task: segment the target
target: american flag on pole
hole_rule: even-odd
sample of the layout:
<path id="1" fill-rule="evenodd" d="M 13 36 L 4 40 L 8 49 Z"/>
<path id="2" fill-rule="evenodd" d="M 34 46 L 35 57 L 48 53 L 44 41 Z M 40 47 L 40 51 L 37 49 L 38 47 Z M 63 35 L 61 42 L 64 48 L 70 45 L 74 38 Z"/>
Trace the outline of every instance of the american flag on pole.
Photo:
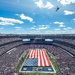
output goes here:
<path id="1" fill-rule="evenodd" d="M 34 49 L 36 50 L 32 49 L 31 49 L 28 54 L 28 58 L 37 58 L 38 60 L 38 66 L 51 66 L 50 60 L 46 52 L 46 50 L 42 49 Z"/>

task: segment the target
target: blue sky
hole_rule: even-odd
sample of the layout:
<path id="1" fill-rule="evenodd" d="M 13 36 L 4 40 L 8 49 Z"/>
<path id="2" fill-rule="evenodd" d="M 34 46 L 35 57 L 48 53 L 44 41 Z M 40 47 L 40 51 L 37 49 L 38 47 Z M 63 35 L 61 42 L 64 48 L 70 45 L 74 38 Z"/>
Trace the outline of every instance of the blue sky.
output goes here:
<path id="1" fill-rule="evenodd" d="M 11 34 L 9 33 L 18 34 L 75 34 L 75 0 L 0 0 L 0 33 Z M 56 12 L 56 10 L 57 6 L 61 8 Z"/>

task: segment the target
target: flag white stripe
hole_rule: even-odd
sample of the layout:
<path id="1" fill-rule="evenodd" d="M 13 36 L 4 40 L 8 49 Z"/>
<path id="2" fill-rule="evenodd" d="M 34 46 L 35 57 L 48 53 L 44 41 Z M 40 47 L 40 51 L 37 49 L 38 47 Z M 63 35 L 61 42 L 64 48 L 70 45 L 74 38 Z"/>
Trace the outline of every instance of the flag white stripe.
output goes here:
<path id="1" fill-rule="evenodd" d="M 40 53 L 38 49 L 38 66 L 40 66 Z"/>

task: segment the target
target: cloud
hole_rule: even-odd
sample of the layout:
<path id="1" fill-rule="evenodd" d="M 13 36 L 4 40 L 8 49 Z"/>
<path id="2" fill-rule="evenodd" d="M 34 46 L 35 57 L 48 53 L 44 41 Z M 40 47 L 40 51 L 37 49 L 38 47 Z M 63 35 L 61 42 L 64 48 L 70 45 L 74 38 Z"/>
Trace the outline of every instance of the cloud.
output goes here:
<path id="1" fill-rule="evenodd" d="M 9 18 L 0 17 L 0 25 L 5 25 L 3 26 L 10 25 L 15 25 L 15 23 L 22 24 L 25 22 L 15 19 Z"/>
<path id="2" fill-rule="evenodd" d="M 42 0 L 37 1 L 39 2 L 35 2 L 35 3 L 39 8 L 43 8 L 43 4 Z"/>
<path id="3" fill-rule="evenodd" d="M 0 31 L 4 29 L 5 28 L 0 28 Z"/>
<path id="4" fill-rule="evenodd" d="M 69 31 L 67 30 L 72 30 L 72 27 L 66 27 L 62 29 L 65 29 L 63 30 Z"/>
<path id="5" fill-rule="evenodd" d="M 75 13 L 75 12 L 70 11 L 66 10 L 64 10 L 65 15 L 71 15 Z"/>
<path id="6" fill-rule="evenodd" d="M 73 20 L 75 21 L 75 17 Z"/>
<path id="7" fill-rule="evenodd" d="M 42 0 L 40 0 L 34 3 L 40 8 L 45 8 L 50 9 L 54 7 L 54 5 L 49 2 L 48 1 L 45 5 Z"/>
<path id="8" fill-rule="evenodd" d="M 66 27 L 62 24 L 60 24 L 59 27 Z"/>
<path id="9" fill-rule="evenodd" d="M 54 30 L 59 31 L 61 30 L 58 28 Z"/>
<path id="10" fill-rule="evenodd" d="M 39 25 L 39 27 L 34 26 L 31 28 L 29 29 L 33 30 L 37 30 L 37 31 L 49 29 L 48 28 L 51 26 L 47 25 Z"/>
<path id="11" fill-rule="evenodd" d="M 22 27 L 16 27 L 14 28 L 20 29 Z"/>
<path id="12" fill-rule="evenodd" d="M 63 30 L 56 29 L 52 30 L 47 31 L 46 35 L 47 34 L 75 34 L 75 29 L 69 30 Z"/>
<path id="13" fill-rule="evenodd" d="M 34 30 L 37 28 L 34 24 L 34 26 L 29 29 Z"/>
<path id="14" fill-rule="evenodd" d="M 10 25 L 14 25 L 14 23 L 4 22 L 0 22 L 0 25 L 5 25 L 3 26 Z"/>
<path id="15" fill-rule="evenodd" d="M 18 16 L 22 19 L 25 20 L 29 20 L 27 21 L 33 22 L 33 19 L 31 17 L 27 16 L 26 16 L 23 14 L 18 15 L 20 14 L 15 14 Z"/>
<path id="16" fill-rule="evenodd" d="M 75 23 L 75 18 L 73 19 L 74 21 Z"/>
<path id="17" fill-rule="evenodd" d="M 66 28 L 62 28 L 67 31 L 69 29 Z"/>
<path id="18" fill-rule="evenodd" d="M 49 28 L 50 27 L 46 25 L 46 26 L 39 27 L 39 30 L 45 30 Z"/>
<path id="19" fill-rule="evenodd" d="M 56 24 L 63 25 L 65 23 L 61 22 L 60 22 L 57 21 L 53 23 Z"/>
<path id="20" fill-rule="evenodd" d="M 15 27 L 16 30 L 21 30 L 23 28 L 21 27 Z"/>
<path id="21" fill-rule="evenodd" d="M 50 2 L 47 2 L 47 3 L 44 8 L 46 8 L 50 9 L 54 7 Z"/>
<path id="22" fill-rule="evenodd" d="M 58 0 L 58 2 L 59 2 L 63 5 L 68 5 L 72 3 L 75 3 L 75 0 Z"/>
<path id="23" fill-rule="evenodd" d="M 65 27 L 64 24 L 64 22 L 60 22 L 56 21 L 55 23 L 54 21 L 54 24 L 58 24 L 60 28 L 61 27 Z"/>
<path id="24" fill-rule="evenodd" d="M 67 27 L 68 30 L 69 28 L 69 30 L 73 28 L 71 27 Z"/>

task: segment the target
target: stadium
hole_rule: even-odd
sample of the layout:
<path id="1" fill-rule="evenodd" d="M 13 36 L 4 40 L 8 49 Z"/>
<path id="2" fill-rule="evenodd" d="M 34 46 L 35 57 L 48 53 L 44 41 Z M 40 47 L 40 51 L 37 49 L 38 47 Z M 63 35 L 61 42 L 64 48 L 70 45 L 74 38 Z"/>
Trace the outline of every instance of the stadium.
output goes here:
<path id="1" fill-rule="evenodd" d="M 75 0 L 0 0 L 0 75 L 75 75 Z"/>
<path id="2" fill-rule="evenodd" d="M 66 34 L 68 35 L 0 35 L 0 68 L 1 66 L 0 71 L 0 75 L 75 75 L 75 35 L 72 35 L 68 34 L 70 35 Z M 38 39 L 35 38 L 37 37 Z"/>

